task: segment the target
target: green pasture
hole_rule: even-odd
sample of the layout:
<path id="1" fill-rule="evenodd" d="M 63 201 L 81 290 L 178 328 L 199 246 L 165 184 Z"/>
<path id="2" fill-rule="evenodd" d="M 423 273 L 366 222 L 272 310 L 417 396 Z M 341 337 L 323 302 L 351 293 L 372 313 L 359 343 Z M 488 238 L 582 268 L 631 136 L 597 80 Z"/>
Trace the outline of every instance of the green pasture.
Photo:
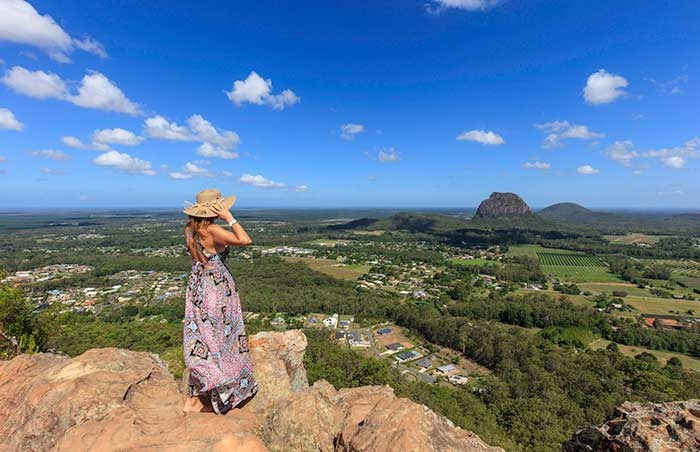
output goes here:
<path id="1" fill-rule="evenodd" d="M 637 346 L 630 346 L 619 344 L 618 345 L 620 352 L 627 356 L 633 357 L 643 352 L 646 352 L 655 355 L 663 366 L 670 358 L 675 357 L 681 360 L 684 368 L 700 371 L 700 359 L 693 358 L 683 354 L 671 352 L 655 350 Z M 594 350 L 606 348 L 610 341 L 601 338 L 594 341 L 589 344 L 589 347 Z"/>

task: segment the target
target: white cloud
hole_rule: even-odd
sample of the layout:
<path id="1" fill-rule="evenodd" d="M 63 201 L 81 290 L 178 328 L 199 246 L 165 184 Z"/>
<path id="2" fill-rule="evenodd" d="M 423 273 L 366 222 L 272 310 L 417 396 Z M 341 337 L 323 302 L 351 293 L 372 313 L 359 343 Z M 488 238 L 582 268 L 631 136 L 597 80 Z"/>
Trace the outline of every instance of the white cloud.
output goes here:
<path id="1" fill-rule="evenodd" d="M 40 15 L 32 5 L 23 0 L 1 0 L 0 5 L 0 41 L 5 41 L 37 47 L 42 49 L 53 59 L 61 63 L 70 62 L 69 54 L 76 48 L 95 54 L 104 59 L 107 55 L 103 45 L 91 38 L 74 39 L 57 24 L 50 15 Z"/>
<path id="2" fill-rule="evenodd" d="M 544 162 L 537 161 L 533 162 L 525 162 L 522 166 L 527 169 L 534 169 L 547 170 L 551 169 L 551 164 L 547 162 Z"/>
<path id="3" fill-rule="evenodd" d="M 661 158 L 662 163 L 666 166 L 670 168 L 677 169 L 684 168 L 686 161 L 683 157 L 677 156 L 671 156 L 667 157 Z"/>
<path id="4" fill-rule="evenodd" d="M 627 94 L 624 90 L 628 85 L 627 79 L 619 75 L 613 74 L 602 69 L 588 76 L 586 85 L 583 90 L 583 95 L 586 102 L 592 105 L 597 105 L 611 103 L 619 97 Z"/>
<path id="5" fill-rule="evenodd" d="M 341 138 L 348 140 L 353 140 L 357 134 L 363 133 L 365 130 L 364 125 L 360 124 L 348 123 L 341 126 L 340 131 L 341 129 Z"/>
<path id="6" fill-rule="evenodd" d="M 41 71 L 31 71 L 19 66 L 15 66 L 6 71 L 2 79 L 3 83 L 15 92 L 39 99 L 53 98 L 60 99 L 66 99 L 68 95 L 68 89 L 64 81 L 58 75 Z"/>
<path id="7" fill-rule="evenodd" d="M 144 125 L 144 134 L 149 137 L 159 139 L 174 141 L 189 141 L 202 143 L 197 150 L 198 154 L 205 157 L 216 157 L 226 159 L 236 159 L 239 155 L 234 150 L 240 142 L 240 138 L 236 132 L 232 131 L 216 129 L 211 123 L 198 114 L 194 114 L 187 119 L 187 126 L 181 126 L 174 122 L 170 122 L 162 116 L 147 118 Z"/>
<path id="8" fill-rule="evenodd" d="M 696 137 L 679 146 L 671 148 L 664 148 L 645 151 L 642 155 L 649 158 L 658 158 L 664 166 L 674 169 L 680 169 L 684 167 L 688 159 L 692 159 L 700 157 L 700 137 Z"/>
<path id="9" fill-rule="evenodd" d="M 0 163 L 3 162 L 9 161 L 7 160 L 9 159 L 5 156 L 0 156 Z"/>
<path id="10" fill-rule="evenodd" d="M 380 150 L 377 157 L 380 162 L 387 163 L 394 163 L 400 161 L 400 157 L 396 149 L 392 147 L 384 148 Z"/>
<path id="11" fill-rule="evenodd" d="M 41 173 L 52 175 L 65 175 L 66 173 L 65 171 L 58 169 L 44 167 L 40 169 Z"/>
<path id="12" fill-rule="evenodd" d="M 6 108 L 0 108 L 0 130 L 11 130 L 22 131 L 24 128 L 24 124 L 18 120 L 17 120 L 12 111 Z"/>
<path id="13" fill-rule="evenodd" d="M 84 76 L 78 89 L 78 95 L 69 96 L 67 100 L 76 105 L 88 108 L 93 108 L 102 110 L 119 112 L 133 115 L 137 115 L 142 113 L 138 105 L 127 98 L 124 94 L 114 83 L 101 73 L 93 71 Z"/>
<path id="14" fill-rule="evenodd" d="M 653 78 L 645 78 L 645 80 L 653 84 L 656 88 L 659 93 L 664 94 L 681 94 L 685 91 L 680 87 L 688 82 L 688 75 L 681 75 L 673 79 L 663 82 L 657 80 Z"/>
<path id="15" fill-rule="evenodd" d="M 88 150 L 104 151 L 108 151 L 112 149 L 108 145 L 101 143 L 84 143 L 76 137 L 72 136 L 63 136 L 60 141 L 66 146 L 73 148 Z"/>
<path id="16" fill-rule="evenodd" d="M 255 186 L 260 188 L 271 189 L 279 189 L 298 192 L 305 192 L 309 190 L 309 187 L 305 185 L 291 186 L 283 182 L 279 182 L 268 179 L 261 175 L 254 175 L 247 173 L 242 175 L 239 179 L 241 183 Z"/>
<path id="17" fill-rule="evenodd" d="M 242 183 L 256 186 L 262 188 L 286 188 L 287 184 L 270 180 L 261 175 L 253 175 L 246 173 L 241 176 L 239 180 Z"/>
<path id="18" fill-rule="evenodd" d="M 136 135 L 132 132 L 121 128 L 114 128 L 112 129 L 95 130 L 92 135 L 92 139 L 93 143 L 105 145 L 108 144 L 118 144 L 132 147 L 137 145 L 144 139 Z"/>
<path id="19" fill-rule="evenodd" d="M 156 174 L 152 167 L 150 162 L 132 156 L 126 153 L 122 153 L 115 151 L 109 151 L 100 155 L 93 161 L 96 165 L 108 167 L 130 174 L 139 174 L 151 176 Z"/>
<path id="20" fill-rule="evenodd" d="M 62 151 L 58 150 L 38 150 L 31 153 L 33 157 L 43 158 L 60 161 L 66 161 L 71 159 L 71 157 Z"/>
<path id="21" fill-rule="evenodd" d="M 609 158 L 620 163 L 624 166 L 631 167 L 635 159 L 640 156 L 639 152 L 635 150 L 632 142 L 628 140 L 617 141 L 610 146 L 607 150 L 607 154 Z"/>
<path id="22" fill-rule="evenodd" d="M 635 150 L 632 142 L 628 140 L 616 142 L 608 148 L 607 153 L 609 158 L 622 164 L 627 167 L 633 167 L 638 159 L 656 159 L 668 168 L 676 169 L 680 169 L 684 167 L 688 160 L 700 157 L 700 138 L 696 137 L 677 147 L 667 148 L 653 149 L 645 151 Z"/>
<path id="23" fill-rule="evenodd" d="M 484 145 L 500 145 L 505 143 L 504 139 L 499 135 L 491 131 L 477 130 L 472 130 L 458 135 L 456 139 L 460 141 L 470 141 L 477 142 Z"/>
<path id="24" fill-rule="evenodd" d="M 152 138 L 174 141 L 192 141 L 194 140 L 188 128 L 184 126 L 180 126 L 174 122 L 170 122 L 162 116 L 158 115 L 145 120 L 144 129 L 144 133 L 148 136 Z"/>
<path id="25" fill-rule="evenodd" d="M 194 175 L 180 172 L 170 172 L 168 176 L 172 179 L 179 180 L 188 180 L 193 178 L 193 176 Z"/>
<path id="26" fill-rule="evenodd" d="M 248 103 L 259 105 L 269 105 L 274 109 L 281 110 L 288 106 L 298 103 L 300 99 L 293 91 L 286 89 L 280 94 L 272 95 L 272 81 L 269 79 L 264 79 L 254 71 L 252 71 L 245 80 L 239 80 L 235 81 L 231 91 L 224 91 L 231 102 L 238 106 Z"/>
<path id="27" fill-rule="evenodd" d="M 71 94 L 65 82 L 57 74 L 40 71 L 30 71 L 18 65 L 5 72 L 2 82 L 15 92 L 39 99 L 53 98 L 66 101 L 82 107 L 125 113 L 133 115 L 141 114 L 140 107 L 126 97 L 122 91 L 110 80 L 102 74 L 94 71 L 90 72 L 83 77 L 77 90 L 77 94 Z"/>
<path id="28" fill-rule="evenodd" d="M 595 168 L 588 164 L 580 166 L 579 166 L 576 171 L 580 174 L 587 175 L 591 175 L 599 173 L 599 170 Z"/>
<path id="29" fill-rule="evenodd" d="M 558 120 L 541 124 L 536 124 L 535 127 L 543 130 L 548 134 L 546 137 L 542 147 L 545 148 L 552 148 L 560 146 L 563 140 L 570 139 L 575 139 L 588 140 L 605 137 L 604 133 L 591 132 L 586 125 L 581 125 L 571 124 L 567 121 Z"/>
<path id="30" fill-rule="evenodd" d="M 451 8 L 469 11 L 483 11 L 494 7 L 502 3 L 507 0 L 431 0 L 431 2 L 425 4 L 426 10 L 432 14 L 437 14 Z"/>
<path id="31" fill-rule="evenodd" d="M 73 42 L 76 48 L 96 55 L 103 59 L 107 58 L 108 56 L 103 44 L 97 41 L 90 37 L 86 37 L 82 39 L 74 39 Z"/>

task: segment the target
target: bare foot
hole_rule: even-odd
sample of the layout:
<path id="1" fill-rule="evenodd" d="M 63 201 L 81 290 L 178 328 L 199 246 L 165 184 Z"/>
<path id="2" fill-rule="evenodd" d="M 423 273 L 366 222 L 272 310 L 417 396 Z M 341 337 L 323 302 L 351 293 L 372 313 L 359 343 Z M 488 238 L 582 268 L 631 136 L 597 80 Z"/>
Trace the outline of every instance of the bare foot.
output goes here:
<path id="1" fill-rule="evenodd" d="M 197 396 L 193 397 L 184 397 L 183 412 L 212 412 L 213 408 L 208 403 L 204 403 L 200 397 Z"/>

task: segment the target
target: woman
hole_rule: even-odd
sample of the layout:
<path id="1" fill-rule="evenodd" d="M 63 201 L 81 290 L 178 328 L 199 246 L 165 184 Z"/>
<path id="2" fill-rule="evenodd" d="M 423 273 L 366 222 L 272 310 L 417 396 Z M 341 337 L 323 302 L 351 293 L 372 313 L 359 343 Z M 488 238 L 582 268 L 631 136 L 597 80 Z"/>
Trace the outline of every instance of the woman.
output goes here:
<path id="1" fill-rule="evenodd" d="M 187 288 L 184 322 L 184 360 L 189 373 L 188 395 L 183 408 L 184 412 L 214 411 L 219 414 L 223 414 L 255 394 L 257 387 L 250 358 L 240 302 L 234 279 L 224 262 L 228 254 L 229 246 L 247 246 L 253 243 L 243 228 L 233 217 L 229 210 L 235 201 L 235 196 L 223 198 L 218 190 L 208 189 L 197 193 L 197 203 L 183 210 L 190 217 L 185 230 L 187 249 L 193 260 Z M 223 220 L 231 230 L 226 229 L 214 223 L 215 218 Z"/>

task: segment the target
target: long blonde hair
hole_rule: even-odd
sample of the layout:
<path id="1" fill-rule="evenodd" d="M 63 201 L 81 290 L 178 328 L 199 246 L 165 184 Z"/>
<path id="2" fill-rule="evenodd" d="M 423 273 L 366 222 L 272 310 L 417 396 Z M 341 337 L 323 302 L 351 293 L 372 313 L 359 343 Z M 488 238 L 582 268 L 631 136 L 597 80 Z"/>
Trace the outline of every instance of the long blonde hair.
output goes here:
<path id="1" fill-rule="evenodd" d="M 205 229 L 214 222 L 214 218 L 207 218 L 188 216 L 188 221 L 186 226 L 187 240 L 187 248 L 190 255 L 198 261 L 203 263 L 207 261 L 207 258 L 197 244 L 201 235 L 200 232 Z"/>

